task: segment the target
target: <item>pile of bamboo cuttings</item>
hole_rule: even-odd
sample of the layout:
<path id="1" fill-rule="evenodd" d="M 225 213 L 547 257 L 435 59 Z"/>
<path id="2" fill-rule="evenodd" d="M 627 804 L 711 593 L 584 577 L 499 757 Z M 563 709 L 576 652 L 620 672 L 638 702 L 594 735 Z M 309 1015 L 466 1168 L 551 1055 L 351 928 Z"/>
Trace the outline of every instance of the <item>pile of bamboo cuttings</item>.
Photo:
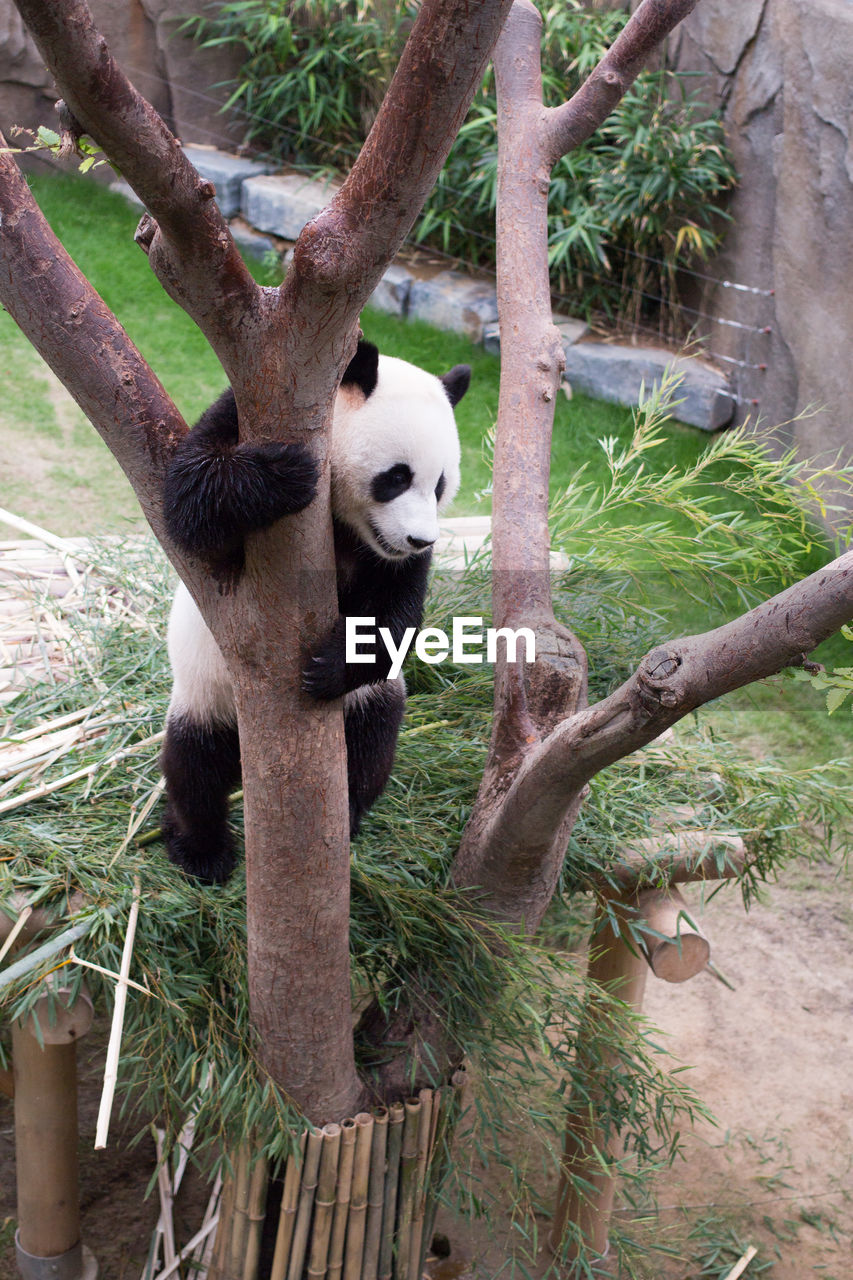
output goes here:
<path id="1" fill-rule="evenodd" d="M 420 1280 L 433 1226 L 437 1195 L 448 1166 L 449 1141 L 459 1114 L 466 1073 L 458 1071 L 452 1084 L 435 1090 L 424 1089 L 415 1097 L 303 1133 L 299 1151 L 290 1157 L 285 1167 L 270 1280 L 390 1280 Z M 233 1176 L 225 1180 L 221 1199 L 220 1225 L 206 1275 L 211 1280 L 234 1276 L 256 1280 L 270 1181 L 265 1160 L 252 1160 L 248 1147 L 242 1147 L 236 1160 Z"/>
<path id="2" fill-rule="evenodd" d="M 0 508 L 0 524 L 8 525 L 28 536 L 0 543 L 0 705 L 11 702 L 29 685 L 47 679 L 58 682 L 67 678 L 78 656 L 73 627 L 69 624 L 75 613 L 82 613 L 90 607 L 93 585 L 93 569 L 87 542 L 62 539 Z"/>

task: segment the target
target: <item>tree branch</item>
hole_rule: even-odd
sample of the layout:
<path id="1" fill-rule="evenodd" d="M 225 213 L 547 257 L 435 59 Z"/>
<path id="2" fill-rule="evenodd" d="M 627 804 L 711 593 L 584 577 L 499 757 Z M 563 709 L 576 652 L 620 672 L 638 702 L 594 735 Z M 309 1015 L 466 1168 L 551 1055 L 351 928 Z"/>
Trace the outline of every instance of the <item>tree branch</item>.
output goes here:
<path id="1" fill-rule="evenodd" d="M 159 225 L 159 235 L 151 229 L 149 246 L 152 265 L 167 291 L 196 320 L 230 373 L 235 336 L 260 293 L 239 254 L 214 199 L 214 186 L 202 180 L 154 108 L 137 92 L 111 56 L 105 38 L 97 31 L 86 0 L 15 0 L 22 18 L 33 36 L 65 102 L 85 132 L 90 135 L 133 188 Z"/>
<path id="2" fill-rule="evenodd" d="M 577 147 L 592 135 L 621 99 L 654 52 L 672 31 L 696 6 L 699 0 L 642 0 L 611 48 L 570 100 L 558 108 L 549 109 L 545 115 L 545 141 L 552 166 L 561 157 Z"/>
<path id="3" fill-rule="evenodd" d="M 187 426 L 165 390 L 113 314 L 84 277 L 47 224 L 5 142 L 0 135 L 0 281 L 0 299 L 17 324 L 57 375 L 110 448 L 133 485 L 145 515 L 158 537 L 163 537 L 161 493 L 165 466 L 178 438 L 184 434 Z"/>
<path id="4" fill-rule="evenodd" d="M 516 896 L 523 905 L 532 902 L 530 885 L 542 875 L 536 859 L 554 847 L 587 782 L 604 768 L 645 745 L 697 707 L 794 664 L 853 618 L 853 552 L 848 552 L 818 572 L 733 621 L 707 633 L 670 642 L 645 656 L 634 675 L 607 698 L 567 719 L 527 755 L 480 842 L 479 857 L 456 864 L 453 879 L 460 888 L 480 888 L 480 907 L 500 910 L 500 919 L 534 929 L 539 919 L 513 908 L 513 896 L 506 892 L 507 882 L 516 885 Z"/>
<path id="5" fill-rule="evenodd" d="M 395 73 L 368 138 L 342 189 L 302 234 L 294 256 L 295 284 L 301 290 L 309 279 L 319 290 L 329 292 L 345 282 L 356 316 L 410 230 L 438 176 L 479 84 L 512 0 L 424 0 Z"/>

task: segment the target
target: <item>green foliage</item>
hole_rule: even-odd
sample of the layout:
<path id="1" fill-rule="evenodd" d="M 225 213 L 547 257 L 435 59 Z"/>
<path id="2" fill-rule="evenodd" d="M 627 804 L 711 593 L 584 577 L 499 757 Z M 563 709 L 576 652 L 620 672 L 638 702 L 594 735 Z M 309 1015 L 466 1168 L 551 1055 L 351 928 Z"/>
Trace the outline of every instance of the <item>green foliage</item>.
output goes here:
<path id="1" fill-rule="evenodd" d="M 826 690 L 826 704 L 827 712 L 830 716 L 845 703 L 849 696 L 851 700 L 850 709 L 853 713 L 853 667 L 836 667 L 830 672 L 820 669 L 816 670 L 808 666 L 803 669 L 793 672 L 793 678 L 807 682 L 817 689 Z M 846 640 L 853 641 L 853 628 L 844 626 L 841 633 Z"/>
<path id="2" fill-rule="evenodd" d="M 602 312 L 629 323 L 660 314 L 662 327 L 677 328 L 678 270 L 706 258 L 718 243 L 725 194 L 736 178 L 719 121 L 686 87 L 686 76 L 665 69 L 643 72 L 596 136 L 556 164 L 549 199 L 550 224 L 549 255 L 554 290 L 567 296 L 576 309 Z M 205 45 L 237 45 L 246 56 L 227 105 L 246 112 L 248 141 L 291 164 L 345 170 L 366 135 L 417 9 L 412 0 L 395 6 L 374 0 L 233 0 L 189 21 L 186 27 Z M 476 264 L 493 265 L 497 153 L 494 78 L 489 70 L 413 234 L 415 241 Z M 543 84 L 546 106 L 567 101 L 616 37 L 627 19 L 623 11 L 586 11 L 578 0 L 544 8 Z"/>
<path id="3" fill-rule="evenodd" d="M 394 775 L 353 849 L 351 945 L 356 999 L 404 1011 L 424 988 L 435 1011 L 468 1054 L 478 1084 L 468 1123 L 470 1166 L 459 1166 L 445 1191 L 475 1213 L 491 1212 L 479 1163 L 497 1174 L 503 1206 L 511 1202 L 520 1275 L 537 1247 L 536 1219 L 558 1158 L 567 1100 L 624 1142 L 623 1177 L 635 1183 L 638 1196 L 648 1169 L 667 1164 L 677 1150 L 680 1130 L 699 1106 L 679 1074 L 667 1074 L 654 1030 L 614 1000 L 592 1033 L 582 1036 L 585 992 L 573 958 L 556 946 L 553 928 L 542 939 L 505 936 L 494 924 L 476 920 L 469 903 L 448 885 L 448 871 L 475 794 L 490 731 L 491 681 L 489 668 L 410 665 L 410 702 Z M 140 1110 L 140 1126 L 154 1115 L 174 1140 L 191 1110 L 199 1142 L 220 1153 L 248 1130 L 262 1131 L 269 1155 L 289 1149 L 299 1117 L 259 1066 L 248 1015 L 244 887 L 239 873 L 228 886 L 209 890 L 190 883 L 168 863 L 156 841 L 137 842 L 149 800 L 157 800 L 157 748 L 144 740 L 162 726 L 169 686 L 162 643 L 172 578 L 161 554 L 150 542 L 96 548 L 97 582 L 109 584 L 106 599 L 122 604 L 105 614 L 103 585 L 93 586 L 91 608 L 62 620 L 79 656 L 76 678 L 44 683 L 11 704 L 5 735 L 86 704 L 116 714 L 103 738 L 68 757 L 46 763 L 39 775 L 48 780 L 90 763 L 99 765 L 92 778 L 5 814 L 0 838 L 0 902 L 14 891 L 61 914 L 68 889 L 81 889 L 89 928 L 74 954 L 115 974 L 119 965 L 135 877 L 143 895 L 131 977 L 150 993 L 130 992 L 122 1053 L 121 1085 Z M 676 739 L 650 747 L 596 777 L 568 847 L 561 889 L 570 910 L 588 893 L 591 875 L 607 884 L 624 849 L 688 805 L 711 835 L 738 833 L 746 840 L 752 860 L 740 886 L 747 899 L 792 857 L 816 857 L 826 852 L 834 822 L 850 816 L 849 764 L 836 762 L 808 770 L 752 759 L 694 723 L 680 726 Z M 646 572 L 661 572 L 680 521 L 699 523 L 710 577 L 732 546 L 732 510 L 714 515 L 703 489 L 707 475 L 694 468 L 688 479 L 668 472 L 662 487 L 644 474 L 658 403 L 653 397 L 633 446 L 608 450 L 608 481 L 592 493 L 580 482 L 571 492 L 581 517 L 605 499 L 616 511 L 651 499 L 666 515 L 649 546 L 632 542 L 607 574 L 607 543 L 593 564 L 591 545 L 555 582 L 559 611 L 570 617 L 590 656 L 593 697 L 605 695 L 671 632 L 658 610 L 637 602 L 635 584 Z M 751 591 L 767 544 L 774 544 L 776 572 L 794 571 L 799 543 L 782 518 L 784 501 L 792 529 L 802 528 L 802 506 L 758 447 L 752 487 L 745 485 L 750 460 L 746 441 L 717 462 L 733 474 L 741 497 L 767 502 L 769 519 L 746 538 L 752 555 L 733 556 L 728 568 L 738 590 Z M 478 560 L 466 574 L 438 573 L 429 601 L 428 623 L 445 627 L 459 613 L 489 618 L 487 560 Z M 38 996 L 38 978 L 57 957 L 0 990 L 6 1022 Z M 96 993 L 108 1005 L 114 979 L 87 973 Z M 592 1098 L 580 1062 L 593 1063 L 602 1091 Z M 58 960 L 73 987 L 84 971 L 67 954 Z M 28 778 L 3 786 L 7 797 L 28 789 Z M 647 883 L 661 883 L 662 873 L 652 859 Z M 118 765 L 114 751 L 143 744 Z M 568 497 L 558 503 L 559 521 L 567 520 Z"/>

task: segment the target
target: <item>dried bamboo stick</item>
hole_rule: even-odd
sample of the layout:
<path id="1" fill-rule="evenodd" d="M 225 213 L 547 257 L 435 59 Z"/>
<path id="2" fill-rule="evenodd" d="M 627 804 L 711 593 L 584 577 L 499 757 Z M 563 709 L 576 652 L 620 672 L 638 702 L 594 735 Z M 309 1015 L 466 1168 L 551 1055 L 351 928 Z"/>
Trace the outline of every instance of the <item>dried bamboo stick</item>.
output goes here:
<path id="1" fill-rule="evenodd" d="M 401 1150 L 404 1123 L 405 1109 L 402 1103 L 392 1103 L 389 1109 L 389 1118 L 387 1152 L 387 1162 L 384 1189 L 384 1200 L 381 1241 L 379 1259 L 379 1280 L 391 1280 L 393 1263 L 393 1255 Z"/>
<path id="2" fill-rule="evenodd" d="M 162 1239 L 164 1264 L 169 1265 L 176 1260 L 173 1209 L 173 1190 L 167 1161 L 164 1156 L 165 1131 L 154 1126 L 154 1133 L 157 1163 L 157 1176 L 160 1205 L 160 1213 L 157 1232 Z M 154 1255 L 156 1260 L 157 1252 L 156 1245 Z"/>
<path id="3" fill-rule="evenodd" d="M 367 1112 L 360 1112 L 355 1118 L 357 1128 L 349 1215 L 344 1259 L 343 1280 L 360 1280 L 365 1236 L 371 1157 L 374 1123 L 373 1115 Z"/>
<path id="4" fill-rule="evenodd" d="M 329 1124 L 322 1129 L 323 1141 L 315 1202 L 315 1215 L 312 1233 L 312 1239 L 307 1276 L 314 1280 L 325 1280 L 336 1197 L 336 1190 L 341 1141 L 341 1125 Z"/>
<path id="5" fill-rule="evenodd" d="M 242 1280 L 257 1280 L 257 1274 L 265 1215 L 268 1181 L 268 1161 L 263 1158 L 258 1158 L 251 1173 L 248 1202 L 248 1206 Z"/>
<path id="6" fill-rule="evenodd" d="M 299 1200 L 287 1274 L 287 1280 L 301 1280 L 308 1243 L 310 1226 L 316 1192 L 322 1144 L 322 1133 L 318 1130 L 309 1130 L 300 1190 Z"/>
<path id="7" fill-rule="evenodd" d="M 223 1178 L 220 1172 L 216 1178 L 207 1205 L 196 1244 L 192 1250 L 188 1246 L 185 1251 L 188 1255 L 192 1254 L 190 1272 L 193 1277 L 205 1275 L 214 1246 L 214 1238 L 212 1233 L 219 1220 L 219 1206 L 222 1193 Z"/>
<path id="8" fill-rule="evenodd" d="M 134 880 L 134 888 L 115 999 L 114 1011 L 108 1046 L 103 1088 L 96 1130 L 95 1151 L 106 1147 L 110 1119 L 116 1083 L 122 1032 L 128 988 L 127 983 L 132 955 L 141 894 L 140 881 L 138 875 Z"/>
<path id="9" fill-rule="evenodd" d="M 387 1143 L 389 1113 L 386 1107 L 378 1107 L 373 1110 L 374 1123 L 368 1192 L 367 1218 L 361 1280 L 377 1280 L 383 1216 Z"/>
<path id="10" fill-rule="evenodd" d="M 51 794 L 84 778 L 93 779 L 98 772 L 111 767 L 126 758 L 161 741 L 165 735 L 165 731 L 160 731 L 128 747 L 121 749 L 105 759 L 65 775 L 49 783 L 43 783 L 27 792 L 0 802 L 0 813 L 8 812 Z"/>
<path id="11" fill-rule="evenodd" d="M 405 1101 L 405 1115 L 400 1165 L 399 1202 L 397 1240 L 397 1264 L 395 1273 L 398 1280 L 419 1280 L 410 1276 L 410 1251 L 417 1178 L 418 1144 L 418 1134 L 421 1106 L 421 1098 L 410 1098 Z"/>
<path id="12" fill-rule="evenodd" d="M 26 905 L 23 909 L 18 917 L 0 949 L 0 963 L 4 959 L 7 953 L 10 952 L 19 935 L 24 929 L 30 917 L 33 913 L 33 906 Z"/>
<path id="13" fill-rule="evenodd" d="M 758 1251 L 755 1246 L 750 1246 L 747 1250 L 725 1277 L 724 1280 L 737 1280 L 744 1273 L 752 1259 L 755 1257 Z"/>
<path id="14" fill-rule="evenodd" d="M 229 1248 L 227 1257 L 230 1278 L 241 1275 L 244 1255 L 248 1211 L 249 1187 L 250 1145 L 244 1141 L 238 1150 L 235 1169 L 235 1192 Z"/>
<path id="15" fill-rule="evenodd" d="M 341 1143 L 335 1207 L 332 1229 L 332 1235 L 328 1258 L 327 1274 L 328 1280 L 340 1280 L 343 1267 L 345 1238 L 346 1234 L 350 1203 L 357 1128 L 355 1120 L 348 1118 L 341 1122 Z"/>
<path id="16" fill-rule="evenodd" d="M 270 1274 L 270 1280 L 286 1280 L 286 1273 L 295 1224 L 301 1172 L 307 1141 L 307 1132 L 303 1132 L 300 1138 L 299 1150 L 290 1155 L 286 1163 L 281 1203 L 273 1261 Z"/>
<path id="17" fill-rule="evenodd" d="M 65 555 L 85 561 L 84 548 L 79 547 L 31 522 L 0 507 L 0 522 L 10 526 L 23 533 L 27 534 L 29 538 L 35 539 Z"/>
<path id="18" fill-rule="evenodd" d="M 430 1138 L 432 1130 L 433 1091 L 428 1089 L 423 1089 L 419 1092 L 420 1108 L 417 1141 L 417 1156 L 409 1266 L 409 1275 L 415 1280 L 421 1280 L 419 1267 L 424 1226 L 426 1178 Z"/>

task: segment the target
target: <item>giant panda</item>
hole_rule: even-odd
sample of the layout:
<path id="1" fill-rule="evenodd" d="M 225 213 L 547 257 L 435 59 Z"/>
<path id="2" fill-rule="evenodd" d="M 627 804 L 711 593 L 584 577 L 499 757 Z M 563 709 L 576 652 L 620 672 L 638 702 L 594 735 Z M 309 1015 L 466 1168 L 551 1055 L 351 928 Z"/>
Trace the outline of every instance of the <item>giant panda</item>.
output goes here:
<path id="1" fill-rule="evenodd" d="M 451 500 L 459 485 L 460 450 L 453 409 L 468 389 L 471 368 L 460 364 L 440 379 L 407 362 L 379 354 L 375 346 L 360 340 L 335 399 L 331 438 L 331 492 L 339 618 L 305 665 L 304 687 L 316 700 L 344 699 L 351 835 L 389 779 L 405 702 L 404 679 L 389 680 L 390 658 L 378 644 L 375 664 L 345 663 L 345 617 L 375 616 L 377 627 L 388 626 L 398 647 L 406 627 L 420 627 L 432 549 L 438 535 L 437 511 Z M 170 859 L 192 877 L 209 884 L 226 880 L 236 858 L 227 824 L 227 796 L 241 776 L 234 698 L 225 662 L 189 591 L 180 583 L 172 607 L 167 636 L 173 683 L 161 761 L 168 799 L 162 829 Z M 230 388 L 209 408 L 178 447 L 168 469 L 164 489 L 164 513 L 168 534 L 181 549 L 207 559 L 213 572 L 225 576 L 241 572 L 244 536 L 308 505 L 316 491 L 317 470 L 309 451 L 302 444 L 239 444 L 235 398 Z"/>

